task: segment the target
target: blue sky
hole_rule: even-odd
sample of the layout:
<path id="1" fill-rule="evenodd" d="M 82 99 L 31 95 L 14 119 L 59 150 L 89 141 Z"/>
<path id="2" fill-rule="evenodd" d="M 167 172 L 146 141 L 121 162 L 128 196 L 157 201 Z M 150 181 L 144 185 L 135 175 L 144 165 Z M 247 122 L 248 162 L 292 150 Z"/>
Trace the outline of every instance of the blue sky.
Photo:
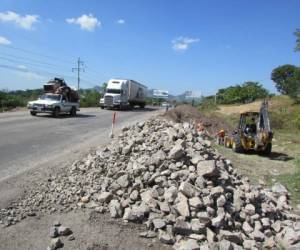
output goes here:
<path id="1" fill-rule="evenodd" d="M 141 82 L 152 88 L 169 90 L 172 94 L 179 94 L 186 90 L 202 91 L 204 95 L 213 94 L 220 88 L 250 80 L 258 81 L 271 91 L 275 91 L 274 85 L 270 79 L 270 74 L 273 68 L 286 63 L 300 65 L 300 53 L 294 52 L 296 37 L 292 34 L 300 25 L 300 1 L 296 0 L 283 1 L 275 0 L 248 0 L 214 0 L 210 1 L 184 0 L 90 0 L 83 1 L 64 0 L 0 0 L 0 89 L 28 89 L 41 87 L 44 82 L 56 75 L 64 77 L 70 85 L 76 86 L 76 74 L 70 69 L 76 66 L 76 61 L 79 56 L 85 62 L 85 71 L 82 75 L 82 87 L 86 88 L 98 85 L 114 77 L 130 78 Z"/>

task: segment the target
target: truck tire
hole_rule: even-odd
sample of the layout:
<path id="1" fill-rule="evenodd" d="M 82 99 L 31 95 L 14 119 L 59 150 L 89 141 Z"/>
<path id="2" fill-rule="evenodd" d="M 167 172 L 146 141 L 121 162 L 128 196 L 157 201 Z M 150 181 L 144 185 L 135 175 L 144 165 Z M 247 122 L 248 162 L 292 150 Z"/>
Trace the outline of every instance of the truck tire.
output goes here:
<path id="1" fill-rule="evenodd" d="M 30 111 L 30 113 L 32 116 L 36 116 L 37 112 L 33 111 Z"/>
<path id="2" fill-rule="evenodd" d="M 60 112 L 60 108 L 59 107 L 55 107 L 53 113 L 53 117 L 57 117 L 55 118 L 59 117 Z"/>
<path id="3" fill-rule="evenodd" d="M 104 106 L 100 106 L 101 109 L 104 109 Z"/>
<path id="4" fill-rule="evenodd" d="M 141 109 L 142 108 L 145 108 L 145 103 L 139 105 Z"/>
<path id="5" fill-rule="evenodd" d="M 263 155 L 267 156 L 271 154 L 272 148 L 272 143 L 268 143 L 266 147 L 262 152 Z"/>
<path id="6" fill-rule="evenodd" d="M 76 107 L 72 107 L 70 111 L 70 116 L 76 116 L 76 110 L 77 112 Z"/>
<path id="7" fill-rule="evenodd" d="M 230 148 L 231 147 L 230 142 L 230 138 L 226 137 L 224 139 L 224 145 L 226 148 Z"/>
<path id="8" fill-rule="evenodd" d="M 237 153 L 243 153 L 244 151 L 244 149 L 242 145 L 240 136 L 236 136 L 233 138 L 232 149 L 233 151 Z"/>

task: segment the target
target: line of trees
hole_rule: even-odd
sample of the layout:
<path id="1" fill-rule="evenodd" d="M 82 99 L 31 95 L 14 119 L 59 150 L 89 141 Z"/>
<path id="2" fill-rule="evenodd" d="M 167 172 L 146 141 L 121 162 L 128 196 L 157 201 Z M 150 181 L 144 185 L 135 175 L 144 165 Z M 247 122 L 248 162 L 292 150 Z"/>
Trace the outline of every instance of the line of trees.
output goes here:
<path id="1" fill-rule="evenodd" d="M 36 89 L 32 90 L 24 90 L 10 91 L 0 90 L 0 112 L 5 111 L 7 111 L 13 109 L 17 107 L 25 107 L 29 101 L 35 100 L 39 98 L 39 96 L 43 94 L 43 89 Z M 80 93 L 80 106 L 83 107 L 97 107 L 99 104 L 99 100 L 102 94 L 103 90 L 101 91 L 100 92 L 98 88 L 95 88 L 91 89 L 81 89 L 79 95 Z"/>
<path id="2" fill-rule="evenodd" d="M 269 91 L 266 89 L 258 82 L 247 81 L 245 83 L 227 87 L 228 88 L 219 89 L 216 95 L 217 103 L 222 104 L 244 103 L 248 103 L 257 100 L 255 99 L 259 99 L 267 97 L 270 95 Z"/>
<path id="3" fill-rule="evenodd" d="M 4 90 L 0 91 L 0 105 L 1 111 L 4 111 L 12 109 L 18 107 L 22 107 L 26 106 L 27 102 L 31 100 L 37 99 L 40 94 L 42 93 L 42 89 L 37 89 L 33 90 L 28 90 L 22 91 L 24 90 L 13 91 L 9 91 L 9 92 Z"/>

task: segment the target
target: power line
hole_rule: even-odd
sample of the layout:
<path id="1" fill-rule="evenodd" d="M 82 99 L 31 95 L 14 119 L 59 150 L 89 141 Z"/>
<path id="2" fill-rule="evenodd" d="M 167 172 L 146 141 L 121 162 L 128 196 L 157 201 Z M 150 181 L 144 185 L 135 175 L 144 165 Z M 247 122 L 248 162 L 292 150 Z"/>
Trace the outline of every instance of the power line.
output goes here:
<path id="1" fill-rule="evenodd" d="M 63 74 L 59 74 L 43 70 L 36 70 L 36 74 L 37 73 L 42 76 L 46 76 L 45 75 L 53 77 L 54 75 L 59 76 L 65 78 L 77 79 L 76 77 L 69 75 Z M 0 64 L 0 68 L 4 68 L 7 69 L 24 73 L 34 73 L 30 71 L 32 69 L 25 69 L 19 68 L 15 66 L 8 65 L 2 64 Z M 81 78 L 82 81 L 89 84 L 91 86 L 93 86 L 94 83 L 86 79 Z"/>
<path id="2" fill-rule="evenodd" d="M 67 63 L 72 63 L 72 61 L 67 60 L 56 57 L 51 56 L 39 53 L 34 52 L 26 49 L 18 48 L 10 45 L 6 45 L 0 44 L 3 46 L 10 49 L 21 51 L 25 53 L 30 54 L 36 55 L 42 57 L 48 58 L 49 59 L 63 61 Z"/>
<path id="3" fill-rule="evenodd" d="M 26 49 L 18 48 L 13 46 L 7 45 L 1 45 L 6 48 L 23 52 L 31 55 L 36 56 L 47 58 L 52 60 L 59 61 L 59 63 L 64 65 L 65 66 L 60 65 L 56 65 L 51 63 L 39 60 L 26 57 L 23 57 L 18 55 L 14 55 L 6 53 L 0 52 L 0 55 L 5 55 L 1 57 L 0 58 L 0 59 L 12 62 L 12 63 L 25 64 L 44 69 L 43 65 L 44 66 L 55 68 L 61 70 L 61 67 L 67 67 L 66 64 L 69 64 L 71 61 L 51 56 L 39 53 L 34 52 Z M 87 80 L 80 77 L 80 72 L 85 72 L 85 69 L 83 67 L 83 63 L 79 58 L 77 62 L 77 68 L 73 68 L 72 71 L 76 71 L 77 73 L 78 88 L 79 90 L 81 80 L 87 83 L 90 83 L 94 85 L 99 81 L 93 77 L 89 77 L 91 78 L 91 80 Z M 90 71 L 95 73 L 95 77 L 97 74 L 97 77 L 100 73 L 96 71 L 89 67 Z M 21 72 L 20 68 L 16 67 L 11 67 Z M 48 75 L 50 73 L 46 71 L 38 69 L 41 72 L 47 72 Z M 68 77 L 73 78 L 75 77 L 72 77 L 68 76 Z M 27 72 L 25 71 L 23 69 L 23 72 Z M 20 60 L 15 60 L 15 59 L 19 59 Z M 59 74 L 55 74 L 53 75 L 57 75 Z M 86 72 L 89 74 L 91 73 Z"/>
<path id="4" fill-rule="evenodd" d="M 20 57 L 16 56 L 17 60 L 13 58 L 8 58 L 11 57 L 15 57 L 13 56 L 5 53 L 1 53 L 0 51 L 0 59 L 14 63 L 21 64 L 22 64 L 25 66 L 30 65 L 36 67 L 42 68 L 44 64 L 45 65 L 48 67 L 52 67 L 54 69 L 56 69 L 61 70 L 62 66 L 51 64 L 41 61 L 35 60 L 29 59 L 31 58 Z M 97 79 L 93 77 L 88 77 L 90 78 L 85 78 L 87 79 L 91 82 L 93 82 L 97 83 L 98 81 Z M 2 54 L 5 55 L 10 56 L 8 57 L 2 56 Z M 67 69 L 67 66 L 63 66 L 63 68 Z M 88 74 L 90 73 L 88 72 L 84 71 Z M 24 59 L 25 61 L 25 62 L 23 61 Z M 28 61 L 30 62 L 27 62 Z M 40 64 L 42 65 L 39 65 Z"/>
<path id="5" fill-rule="evenodd" d="M 77 68 L 72 68 L 72 72 L 77 71 L 77 75 L 78 85 L 77 91 L 79 91 L 80 87 L 80 73 L 81 71 L 84 72 L 84 67 L 83 69 L 84 62 L 79 59 L 81 58 L 78 58 L 77 63 Z"/>
<path id="6" fill-rule="evenodd" d="M 49 66 L 55 67 L 67 67 L 65 64 L 64 66 L 61 64 L 62 65 L 57 65 L 43 61 L 30 58 L 26 57 L 18 56 L 6 53 L 4 53 L 0 52 L 0 55 L 13 58 L 19 59 L 21 60 L 33 62 L 44 65 Z"/>

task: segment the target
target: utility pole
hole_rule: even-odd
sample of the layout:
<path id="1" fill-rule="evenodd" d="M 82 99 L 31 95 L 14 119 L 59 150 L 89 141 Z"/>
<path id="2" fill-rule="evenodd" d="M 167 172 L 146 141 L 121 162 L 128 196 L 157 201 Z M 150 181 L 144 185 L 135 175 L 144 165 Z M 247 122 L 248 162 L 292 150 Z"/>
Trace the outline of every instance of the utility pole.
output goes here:
<path id="1" fill-rule="evenodd" d="M 83 69 L 84 62 L 79 59 L 81 58 L 78 58 L 77 62 L 77 66 L 76 68 L 72 68 L 72 72 L 75 72 L 73 71 L 77 72 L 78 86 L 77 90 L 79 93 L 80 83 L 80 74 L 81 70 L 83 72 L 85 72 L 84 67 Z"/>

